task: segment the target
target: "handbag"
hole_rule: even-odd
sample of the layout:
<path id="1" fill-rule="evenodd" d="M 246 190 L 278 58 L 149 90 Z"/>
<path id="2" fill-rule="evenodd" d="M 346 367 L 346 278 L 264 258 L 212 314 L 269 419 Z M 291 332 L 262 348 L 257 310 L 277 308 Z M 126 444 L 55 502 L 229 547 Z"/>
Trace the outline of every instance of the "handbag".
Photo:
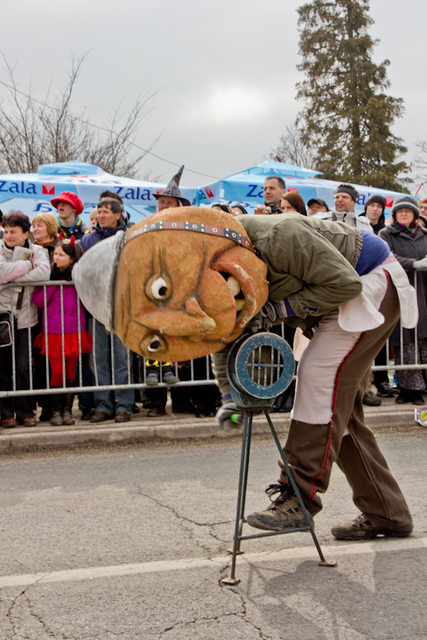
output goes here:
<path id="1" fill-rule="evenodd" d="M 0 314 L 0 348 L 10 346 L 12 345 L 11 318 L 11 314 L 8 312 Z"/>

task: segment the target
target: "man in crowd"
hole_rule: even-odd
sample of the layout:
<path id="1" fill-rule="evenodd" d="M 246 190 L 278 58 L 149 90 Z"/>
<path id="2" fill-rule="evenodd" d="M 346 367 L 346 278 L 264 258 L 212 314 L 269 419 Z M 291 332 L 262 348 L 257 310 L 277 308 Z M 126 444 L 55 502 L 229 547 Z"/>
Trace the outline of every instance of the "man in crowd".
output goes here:
<path id="1" fill-rule="evenodd" d="M 309 217 L 314 215 L 318 213 L 325 213 L 329 210 L 328 206 L 324 200 L 319 198 L 314 199 L 310 199 L 307 204 L 308 214 Z"/>
<path id="2" fill-rule="evenodd" d="M 87 229 L 85 225 L 79 217 L 84 208 L 82 202 L 78 196 L 71 192 L 62 192 L 60 195 L 52 199 L 51 203 L 58 211 L 59 231 L 62 235 L 63 239 L 68 239 L 72 236 L 74 236 L 75 240 L 80 240 L 87 233 Z"/>
<path id="3" fill-rule="evenodd" d="M 159 194 L 153 194 L 153 196 L 157 201 L 156 211 L 160 211 L 171 208 L 185 206 L 190 206 L 191 204 L 189 200 L 182 197 L 179 187 L 180 180 L 184 169 L 184 165 L 182 165 L 176 175 L 171 180 L 165 189 Z"/>
<path id="4" fill-rule="evenodd" d="M 264 192 L 264 204 L 260 204 L 255 208 L 254 213 L 258 215 L 264 215 L 278 213 L 282 213 L 280 206 L 280 204 L 282 197 L 286 192 L 286 186 L 284 181 L 281 177 L 271 176 L 265 179 L 263 190 Z"/>
<path id="5" fill-rule="evenodd" d="M 29 352 L 29 331 L 31 335 L 30 342 L 34 342 L 36 325 L 38 320 L 37 309 L 31 302 L 32 287 L 21 287 L 5 288 L 0 295 L 0 318 L 4 329 L 8 327 L 10 340 L 3 340 L 1 351 L 0 382 L 0 390 L 12 389 L 13 369 L 13 358 L 15 358 L 16 389 L 29 389 L 31 360 Z M 4 237 L 0 242 L 0 285 L 16 281 L 23 283 L 34 283 L 49 280 L 50 272 L 48 253 L 43 247 L 31 244 L 29 240 L 29 233 L 31 225 L 29 218 L 21 212 L 14 212 L 3 217 Z M 19 423 L 29 427 L 36 426 L 34 410 L 34 398 L 23 396 L 11 398 L 4 398 L 0 400 L 1 416 L 1 426 L 5 428 L 14 427 Z M 11 345 L 12 337 L 11 326 L 14 322 L 14 352 Z"/>
<path id="6" fill-rule="evenodd" d="M 420 215 L 427 217 L 427 198 L 421 198 L 418 202 L 418 208 L 420 212 Z"/>
<path id="7" fill-rule="evenodd" d="M 123 200 L 119 194 L 113 191 L 105 190 L 107 191 L 102 192 L 99 197 L 99 201 L 103 200 L 105 198 L 112 198 L 118 201 L 122 206 L 122 218 L 126 225 L 127 226 L 129 226 L 130 218 L 128 213 L 124 208 L 124 204 Z"/>
<path id="8" fill-rule="evenodd" d="M 384 213 L 385 211 L 386 201 L 384 197 L 380 195 L 374 194 L 369 196 L 365 202 L 364 215 L 369 221 L 371 225 L 373 231 L 377 236 L 380 230 L 385 227 L 385 217 Z"/>
<path id="9" fill-rule="evenodd" d="M 124 385 L 129 384 L 128 373 L 132 368 L 130 363 L 128 366 L 128 352 L 126 348 L 116 335 L 110 334 L 100 322 L 94 320 L 94 345 L 93 349 L 94 361 L 93 367 L 96 384 L 101 386 L 113 384 Z M 130 420 L 134 398 L 134 390 L 123 388 L 112 391 L 100 390 L 94 393 L 95 403 L 95 413 L 89 420 L 94 423 L 98 423 L 115 418 L 115 422 L 126 422 Z M 97 221 L 95 230 L 91 233 L 84 236 L 81 241 L 82 251 L 87 251 L 97 243 L 116 234 L 120 230 L 127 230 L 122 217 L 122 205 L 114 198 L 104 198 L 98 205 Z M 112 362 L 113 355 L 114 369 Z"/>
<path id="10" fill-rule="evenodd" d="M 335 189 L 334 196 L 334 207 L 332 211 L 316 213 L 315 217 L 320 219 L 336 221 L 345 223 L 352 227 L 371 232 L 373 231 L 369 221 L 365 216 L 358 215 L 355 211 L 355 205 L 360 196 L 356 189 L 350 183 L 342 183 Z"/>

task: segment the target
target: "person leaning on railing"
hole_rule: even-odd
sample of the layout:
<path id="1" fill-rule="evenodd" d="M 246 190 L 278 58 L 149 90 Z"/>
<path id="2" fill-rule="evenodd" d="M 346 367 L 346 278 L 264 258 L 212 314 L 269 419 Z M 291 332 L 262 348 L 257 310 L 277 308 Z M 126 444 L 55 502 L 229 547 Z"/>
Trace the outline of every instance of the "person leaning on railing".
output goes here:
<path id="1" fill-rule="evenodd" d="M 47 337 L 49 362 L 51 370 L 51 376 L 50 383 L 52 388 L 58 388 L 63 386 L 63 359 L 65 363 L 65 379 L 66 387 L 76 387 L 76 370 L 80 350 L 82 354 L 90 352 L 92 345 L 92 339 L 90 335 L 85 329 L 85 315 L 83 306 L 79 301 L 74 285 L 62 287 L 52 286 L 46 287 L 46 293 L 43 287 L 36 287 L 32 297 L 32 302 L 43 309 L 43 327 L 47 325 L 48 333 Z M 55 248 L 50 280 L 71 282 L 73 266 L 84 253 L 71 235 L 70 241 L 61 241 Z M 51 415 L 50 423 L 54 426 L 71 425 L 75 422 L 72 416 L 72 409 L 74 397 L 73 393 L 50 395 Z M 46 335 L 43 330 L 36 338 L 34 345 L 40 349 L 42 355 L 46 355 Z M 45 318 L 47 314 L 47 323 Z"/>
<path id="2" fill-rule="evenodd" d="M 32 286 L 5 287 L 0 293 L 0 315 L 2 320 L 15 329 L 10 332 L 14 342 L 13 346 L 7 340 L 1 345 L 0 390 L 11 390 L 16 382 L 16 389 L 28 389 L 30 385 L 30 373 L 31 359 L 29 351 L 29 330 L 32 344 L 38 317 L 36 308 L 31 302 Z M 50 269 L 47 251 L 29 242 L 30 219 L 21 212 L 15 211 L 3 218 L 4 238 L 0 240 L 0 286 L 11 282 L 34 283 L 49 279 Z M 26 426 L 35 426 L 34 401 L 31 397 L 22 396 L 10 398 L 2 398 L 0 402 L 2 427 L 15 427 L 18 422 Z M 13 358 L 15 358 L 15 381 L 13 377 Z"/>
<path id="3" fill-rule="evenodd" d="M 418 363 L 427 364 L 427 230 L 418 225 L 419 213 L 416 201 L 408 195 L 395 201 L 392 210 L 393 223 L 380 231 L 380 237 L 386 241 L 395 256 L 407 273 L 410 282 L 414 285 L 415 277 L 417 271 L 417 296 L 419 312 L 419 321 L 417 327 L 417 343 L 415 343 L 415 329 L 403 329 L 403 346 L 400 342 L 400 329 L 398 324 L 389 339 L 390 345 L 394 347 L 395 364 L 414 364 L 416 353 Z M 411 402 L 415 405 L 423 405 L 424 401 L 421 392 L 427 389 L 422 369 L 410 369 L 397 371 L 400 391 L 395 401 L 399 404 Z M 403 363 L 401 356 L 401 348 L 403 353 Z"/>

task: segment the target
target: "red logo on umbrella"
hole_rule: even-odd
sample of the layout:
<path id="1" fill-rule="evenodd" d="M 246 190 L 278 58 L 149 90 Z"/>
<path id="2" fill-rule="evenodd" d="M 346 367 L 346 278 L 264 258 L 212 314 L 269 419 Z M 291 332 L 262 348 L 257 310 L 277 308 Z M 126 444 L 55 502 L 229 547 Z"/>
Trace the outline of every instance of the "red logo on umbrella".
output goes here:
<path id="1" fill-rule="evenodd" d="M 292 186 L 288 188 L 288 192 L 292 192 L 297 193 L 299 192 L 299 187 L 292 187 Z"/>
<path id="2" fill-rule="evenodd" d="M 208 198 L 214 197 L 214 195 L 210 189 L 209 187 L 205 187 L 205 189 L 204 189 L 206 194 Z"/>
<path id="3" fill-rule="evenodd" d="M 394 196 L 385 196 L 386 205 L 384 206 L 388 207 L 392 207 L 394 200 Z"/>
<path id="4" fill-rule="evenodd" d="M 42 183 L 42 194 L 53 195 L 55 194 L 55 187 L 54 183 Z"/>

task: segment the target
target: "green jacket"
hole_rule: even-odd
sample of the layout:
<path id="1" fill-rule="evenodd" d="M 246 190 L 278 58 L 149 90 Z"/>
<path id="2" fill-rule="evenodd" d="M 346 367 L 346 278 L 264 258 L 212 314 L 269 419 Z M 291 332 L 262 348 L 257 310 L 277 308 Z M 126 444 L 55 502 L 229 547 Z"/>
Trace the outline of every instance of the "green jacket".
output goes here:
<path id="1" fill-rule="evenodd" d="M 335 309 L 341 304 L 358 296 L 362 290 L 362 282 L 355 269 L 362 248 L 363 240 L 361 232 L 343 223 L 333 222 L 310 218 L 295 214 L 280 214 L 265 216 L 242 215 L 237 218 L 244 227 L 261 258 L 267 265 L 271 300 L 278 301 L 286 298 L 296 315 L 285 319 L 292 326 L 308 329 L 314 326 L 322 315 Z"/>

